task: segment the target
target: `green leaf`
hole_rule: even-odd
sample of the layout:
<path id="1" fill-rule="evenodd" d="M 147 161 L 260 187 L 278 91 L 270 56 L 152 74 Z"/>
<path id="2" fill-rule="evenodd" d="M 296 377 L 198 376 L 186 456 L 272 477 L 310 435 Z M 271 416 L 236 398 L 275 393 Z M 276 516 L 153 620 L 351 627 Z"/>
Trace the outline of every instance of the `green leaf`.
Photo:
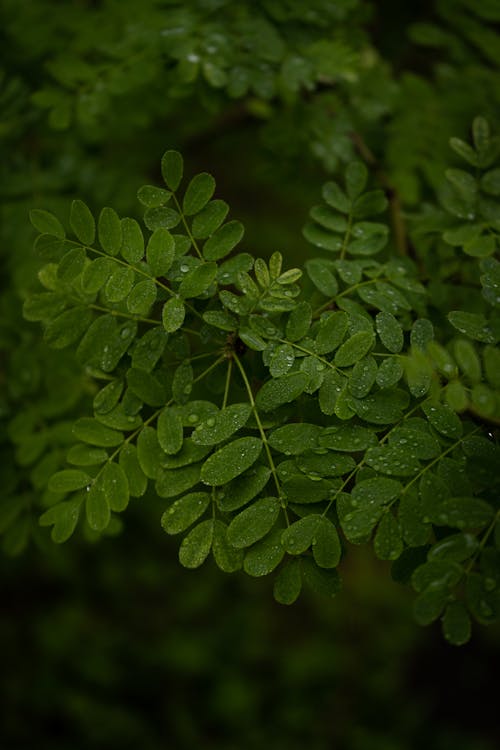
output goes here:
<path id="1" fill-rule="evenodd" d="M 312 317 L 312 309 L 310 304 L 306 301 L 302 301 L 292 310 L 289 316 L 286 327 L 286 338 L 292 342 L 300 341 L 308 332 L 311 325 Z"/>
<path id="2" fill-rule="evenodd" d="M 106 451 L 102 449 L 89 446 L 85 444 L 78 444 L 71 447 L 66 457 L 68 462 L 77 466 L 95 466 L 103 463 L 108 459 L 108 455 Z"/>
<path id="3" fill-rule="evenodd" d="M 200 173 L 191 180 L 186 190 L 183 201 L 183 213 L 187 216 L 196 214 L 204 208 L 213 195 L 215 188 L 215 180 L 209 173 Z"/>
<path id="4" fill-rule="evenodd" d="M 288 605 L 293 604 L 297 599 L 300 594 L 302 585 L 301 570 L 301 561 L 298 559 L 292 559 L 282 568 L 275 581 L 273 592 L 274 597 L 277 602 Z"/>
<path id="5" fill-rule="evenodd" d="M 181 494 L 195 486 L 200 481 L 200 472 L 201 464 L 189 464 L 180 468 L 172 469 L 160 469 L 157 477 L 155 489 L 159 496 L 165 498 L 171 498 Z"/>
<path id="6" fill-rule="evenodd" d="M 399 353 L 403 347 L 404 340 L 402 327 L 395 317 L 390 313 L 382 311 L 376 315 L 376 328 L 382 343 L 390 352 Z"/>
<path id="7" fill-rule="evenodd" d="M 51 536 L 52 541 L 58 544 L 65 543 L 73 534 L 79 519 L 82 501 L 82 497 L 76 497 L 69 501 L 61 503 L 51 507 L 40 516 L 39 522 L 42 527 L 53 525 Z"/>
<path id="8" fill-rule="evenodd" d="M 193 386 L 193 369 L 189 360 L 183 362 L 176 368 L 172 384 L 172 394 L 175 401 L 179 404 L 184 404 L 188 402 Z M 191 413 L 191 418 L 188 417 L 188 422 L 189 426 L 193 426 L 201 419 L 201 415 L 197 415 L 197 420 L 193 422 Z"/>
<path id="9" fill-rule="evenodd" d="M 414 616 L 417 623 L 422 626 L 429 625 L 440 616 L 449 598 L 449 593 L 447 589 L 443 587 L 436 587 L 438 588 L 429 587 L 420 594 L 415 600 L 413 608 Z"/>
<path id="10" fill-rule="evenodd" d="M 423 403 L 422 408 L 430 423 L 438 432 L 450 438 L 457 439 L 462 435 L 463 429 L 462 423 L 457 415 L 445 405 L 434 402 Z"/>
<path id="11" fill-rule="evenodd" d="M 341 590 L 341 582 L 340 577 L 337 571 L 333 569 L 324 569 L 319 567 L 308 558 L 301 560 L 302 575 L 305 583 L 315 592 L 325 597 L 332 598 Z"/>
<path id="12" fill-rule="evenodd" d="M 412 476 L 420 470 L 421 466 L 417 458 L 416 452 L 411 447 L 399 445 L 385 445 L 373 447 L 368 449 L 365 455 L 365 463 L 376 471 L 385 474 L 396 476 Z"/>
<path id="13" fill-rule="evenodd" d="M 369 217 L 379 214 L 386 210 L 388 203 L 385 193 L 381 190 L 373 190 L 362 195 L 355 200 L 352 211 L 352 215 L 358 219 Z"/>
<path id="14" fill-rule="evenodd" d="M 82 336 L 89 326 L 92 320 L 92 312 L 86 307 L 82 306 L 78 306 L 64 312 L 49 323 L 44 330 L 44 339 L 52 348 L 59 349 L 63 349 L 76 341 Z"/>
<path id="15" fill-rule="evenodd" d="M 432 323 L 426 319 L 417 319 L 413 325 L 410 335 L 410 340 L 411 346 L 421 351 L 425 351 L 429 342 L 433 340 L 434 336 L 434 331 Z"/>
<path id="16" fill-rule="evenodd" d="M 478 157 L 475 150 L 468 144 L 462 140 L 458 138 L 453 137 L 449 141 L 451 148 L 463 158 L 470 164 L 475 167 L 479 166 Z"/>
<path id="17" fill-rule="evenodd" d="M 206 323 L 222 330 L 233 332 L 238 326 L 238 320 L 225 310 L 211 310 L 203 313 L 203 318 Z"/>
<path id="18" fill-rule="evenodd" d="M 357 362 L 354 366 L 349 379 L 349 389 L 353 396 L 357 398 L 364 398 L 371 390 L 376 378 L 378 369 L 375 361 L 372 356 L 367 356 Z"/>
<path id="19" fill-rule="evenodd" d="M 179 560 L 182 565 L 189 569 L 194 569 L 200 567 L 209 555 L 212 546 L 214 531 L 214 520 L 206 520 L 195 526 L 183 540 L 179 552 Z"/>
<path id="20" fill-rule="evenodd" d="M 92 294 L 100 290 L 108 280 L 115 266 L 114 262 L 109 257 L 99 257 L 89 263 L 84 269 L 82 277 L 82 285 L 85 291 Z"/>
<path id="21" fill-rule="evenodd" d="M 185 531 L 203 515 L 207 509 L 210 503 L 210 494 L 202 491 L 185 495 L 175 500 L 172 504 L 163 514 L 161 518 L 161 524 L 164 531 L 169 534 L 177 534 Z"/>
<path id="22" fill-rule="evenodd" d="M 399 359 L 390 357 L 382 361 L 376 374 L 376 383 L 381 388 L 390 388 L 396 385 L 403 376 L 404 371 L 402 363 Z"/>
<path id="23" fill-rule="evenodd" d="M 73 434 L 79 440 L 86 443 L 100 447 L 114 447 L 120 445 L 123 441 L 123 433 L 105 426 L 93 418 L 83 417 L 76 421 L 73 427 Z"/>
<path id="24" fill-rule="evenodd" d="M 319 425 L 304 423 L 291 423 L 275 430 L 270 434 L 268 440 L 269 444 L 273 449 L 288 455 L 297 455 L 314 448 L 318 447 L 318 439 L 323 430 Z"/>
<path id="25" fill-rule="evenodd" d="M 295 357 L 295 352 L 293 347 L 288 344 L 283 344 L 276 347 L 272 353 L 270 358 L 269 367 L 270 374 L 274 377 L 279 377 L 286 374 L 290 370 L 294 363 Z M 265 343 L 264 349 L 267 345 Z"/>
<path id="26" fill-rule="evenodd" d="M 87 486 L 91 483 L 91 478 L 87 473 L 80 470 L 70 469 L 66 469 L 58 472 L 51 477 L 48 487 L 51 492 L 61 492 L 63 493 L 72 492 Z"/>
<path id="27" fill-rule="evenodd" d="M 230 207 L 222 200 L 212 200 L 194 217 L 192 224 L 192 235 L 197 239 L 205 239 L 211 236 L 219 227 L 223 222 L 226 217 Z M 214 260 L 217 258 L 208 258 Z"/>
<path id="28" fill-rule="evenodd" d="M 23 306 L 23 317 L 27 320 L 32 322 L 49 320 L 62 313 L 66 305 L 66 299 L 62 294 L 48 292 L 50 293 L 33 294 L 26 299 Z"/>
<path id="29" fill-rule="evenodd" d="M 143 258 L 144 252 L 144 237 L 140 226 L 136 220 L 126 217 L 121 220 L 122 238 L 121 254 L 124 259 L 131 263 L 137 263 Z"/>
<path id="30" fill-rule="evenodd" d="M 372 446 L 377 445 L 377 438 L 374 432 L 367 428 L 357 425 L 346 424 L 344 425 L 327 427 L 323 432 L 319 440 L 320 446 L 336 451 L 342 451 L 351 452 L 362 451 Z"/>
<path id="31" fill-rule="evenodd" d="M 238 549 L 248 547 L 261 539 L 267 535 L 274 525 L 278 516 L 280 509 L 280 505 L 278 499 L 274 497 L 265 497 L 258 500 L 248 508 L 244 510 L 235 517 L 230 524 L 228 530 L 228 540 L 231 545 Z"/>
<path id="32" fill-rule="evenodd" d="M 95 239 L 95 221 L 89 209 L 83 201 L 79 200 L 74 200 L 71 205 L 70 216 L 70 226 L 77 238 L 85 245 L 91 246 Z"/>
<path id="33" fill-rule="evenodd" d="M 118 464 L 111 461 L 108 461 L 103 468 L 101 476 L 102 489 L 111 510 L 119 512 L 124 510 L 127 506 L 129 501 L 129 489 L 126 475 L 122 467 Z"/>
<path id="34" fill-rule="evenodd" d="M 165 407 L 161 412 L 157 421 L 157 432 L 158 440 L 163 450 L 170 455 L 178 453 L 182 447 L 184 434 L 183 433 L 183 422 L 178 410 L 171 407 Z"/>
<path id="35" fill-rule="evenodd" d="M 172 193 L 156 186 L 145 185 L 140 187 L 137 194 L 138 200 L 145 206 L 149 208 L 161 206 L 167 203 L 171 197 Z"/>
<path id="36" fill-rule="evenodd" d="M 99 242 L 103 250 L 108 254 L 112 256 L 118 255 L 121 249 L 123 239 L 121 222 L 116 212 L 112 208 L 106 207 L 101 210 L 98 222 L 98 232 Z"/>
<path id="37" fill-rule="evenodd" d="M 334 360 L 336 365 L 340 367 L 347 367 L 354 364 L 365 356 L 372 348 L 374 341 L 374 334 L 370 331 L 360 331 L 352 336 L 344 342 L 336 352 Z"/>
<path id="38" fill-rule="evenodd" d="M 205 243 L 202 250 L 204 258 L 209 261 L 214 261 L 222 259 L 230 253 L 242 239 L 244 234 L 244 226 L 238 221 L 233 220 L 225 224 L 214 232 Z"/>
<path id="39" fill-rule="evenodd" d="M 222 512 L 230 512 L 239 509 L 259 494 L 265 487 L 271 475 L 271 470 L 267 467 L 263 465 L 257 465 L 232 481 L 221 489 L 216 491 L 216 499 L 219 507 Z"/>
<path id="40" fill-rule="evenodd" d="M 173 191 L 176 191 L 182 179 L 183 173 L 183 158 L 179 152 L 173 150 L 169 150 L 163 154 L 161 161 L 161 169 L 163 178 L 168 188 Z"/>
<path id="41" fill-rule="evenodd" d="M 330 231 L 310 222 L 309 222 L 304 226 L 303 233 L 306 240 L 317 247 L 331 251 L 340 251 L 342 247 L 342 239 Z"/>
<path id="42" fill-rule="evenodd" d="M 217 451 L 207 459 L 202 468 L 201 477 L 202 481 L 206 484 L 217 486 L 225 484 L 241 474 L 256 462 L 261 452 L 262 448 L 262 442 L 260 438 L 252 437 L 244 437 L 233 441 Z"/>
<path id="43" fill-rule="evenodd" d="M 494 334 L 485 316 L 475 313 L 471 313 L 460 311 L 452 311 L 447 316 L 449 321 L 457 330 L 475 340 L 490 344 L 496 343 L 497 338 Z"/>
<path id="44" fill-rule="evenodd" d="M 163 383 L 162 383 L 150 373 L 140 369 L 130 368 L 127 373 L 127 383 L 130 390 L 143 402 L 151 406 L 160 406 L 164 404 L 166 400 L 166 389 Z"/>
<path id="45" fill-rule="evenodd" d="M 175 228 L 181 222 L 181 216 L 177 211 L 172 208 L 164 206 L 152 208 L 147 209 L 144 215 L 144 222 L 147 228 L 154 231 L 160 228 L 167 230 Z"/>
<path id="46" fill-rule="evenodd" d="M 374 540 L 374 547 L 377 557 L 384 560 L 394 560 L 398 558 L 403 550 L 402 530 L 398 521 L 389 510 L 383 515 L 376 532 Z"/>
<path id="47" fill-rule="evenodd" d="M 164 459 L 162 464 L 165 469 L 171 469 L 181 467 L 198 462 L 206 456 L 210 452 L 210 448 L 211 447 L 196 445 L 189 436 L 183 442 L 182 448 L 175 454 L 167 454 Z"/>
<path id="48" fill-rule="evenodd" d="M 42 234 L 50 235 L 62 240 L 65 239 L 66 234 L 64 228 L 59 220 L 50 212 L 40 209 L 32 209 L 29 213 L 30 222 L 36 230 Z"/>
<path id="49" fill-rule="evenodd" d="M 457 339 L 454 343 L 453 352 L 457 363 L 461 370 L 472 383 L 478 383 L 481 379 L 481 362 L 475 346 L 469 341 L 465 339 Z"/>
<path id="50" fill-rule="evenodd" d="M 217 274 L 217 267 L 216 263 L 205 263 L 196 267 L 187 273 L 179 287 L 179 294 L 183 299 L 196 297 L 202 295 L 211 285 L 215 279 Z"/>
<path id="51" fill-rule="evenodd" d="M 161 227 L 155 229 L 148 242 L 146 252 L 146 257 L 152 273 L 156 277 L 161 277 L 167 274 L 171 266 L 175 256 L 175 240 L 167 228 Z"/>
<path id="52" fill-rule="evenodd" d="M 284 556 L 285 552 L 281 544 L 281 539 L 282 529 L 277 529 L 255 543 L 246 553 L 244 559 L 243 567 L 246 573 L 254 577 L 259 577 L 267 575 L 273 571 L 280 563 Z"/>
<path id="53" fill-rule="evenodd" d="M 110 507 L 101 481 L 96 480 L 91 486 L 89 490 L 86 494 L 86 515 L 87 521 L 91 529 L 98 532 L 103 531 L 109 525 L 111 518 Z"/>
<path id="54" fill-rule="evenodd" d="M 469 641 L 471 634 L 471 621 L 466 609 L 461 602 L 452 602 L 447 605 L 443 618 L 442 626 L 443 634 L 446 640 L 453 645 L 462 645 Z"/>
<path id="55" fill-rule="evenodd" d="M 131 290 L 133 285 L 135 276 L 134 272 L 130 267 L 118 266 L 112 272 L 105 286 L 105 296 L 108 301 L 113 303 L 120 302 L 126 298 Z"/>
<path id="56" fill-rule="evenodd" d="M 390 504 L 398 498 L 402 490 L 402 485 L 395 480 L 377 477 L 372 479 L 363 480 L 357 483 L 350 495 L 344 493 L 340 495 L 337 505 L 341 526 L 348 540 L 354 543 L 361 543 L 367 540 L 373 529 L 384 513 L 384 506 Z"/>
<path id="57" fill-rule="evenodd" d="M 430 515 L 432 522 L 437 525 L 449 526 L 460 529 L 476 529 L 483 528 L 489 524 L 493 518 L 494 512 L 492 506 L 487 502 L 476 497 L 463 496 L 447 498 L 441 502 L 435 504 Z"/>
<path id="58" fill-rule="evenodd" d="M 244 426 L 248 420 L 251 412 L 251 406 L 247 403 L 239 403 L 230 405 L 216 414 L 199 423 L 192 435 L 193 442 L 203 445 L 214 445 L 224 441 Z"/>
<path id="59" fill-rule="evenodd" d="M 282 405 L 295 400 L 304 390 L 308 383 L 309 379 L 307 375 L 303 373 L 292 373 L 270 380 L 263 384 L 256 397 L 256 403 L 258 408 L 264 411 L 270 411 L 275 409 Z"/>
<path id="60" fill-rule="evenodd" d="M 326 203 L 342 213 L 347 214 L 350 212 L 351 202 L 342 189 L 335 182 L 331 181 L 324 184 L 321 192 Z"/>
<path id="61" fill-rule="evenodd" d="M 127 443 L 121 449 L 119 457 L 119 463 L 126 476 L 129 488 L 130 495 L 133 497 L 140 497 L 145 494 L 147 488 L 148 480 L 141 467 L 138 458 L 136 446 Z"/>
<path id="62" fill-rule="evenodd" d="M 66 282 L 70 282 L 76 279 L 83 271 L 87 256 L 84 247 L 77 247 L 65 253 L 60 262 L 57 269 L 57 274 L 58 278 Z"/>
<path id="63" fill-rule="evenodd" d="M 478 548 L 479 544 L 477 538 L 470 534 L 459 533 L 447 536 L 436 543 L 432 546 L 428 553 L 428 558 L 430 561 L 435 560 L 450 560 L 456 562 L 462 562 L 472 556 Z"/>
<path id="64" fill-rule="evenodd" d="M 347 194 L 352 201 L 361 194 L 365 188 L 368 177 L 368 171 L 364 163 L 357 161 L 348 163 L 345 174 L 346 186 Z"/>
<path id="65" fill-rule="evenodd" d="M 306 261 L 305 265 L 308 276 L 319 291 L 327 297 L 334 297 L 338 291 L 338 283 L 331 266 L 328 262 L 318 258 Z"/>
<path id="66" fill-rule="evenodd" d="M 341 345 L 348 327 L 348 317 L 345 312 L 341 311 L 329 314 L 321 320 L 316 339 L 316 348 L 318 354 L 324 354 L 332 351 L 336 349 Z"/>
<path id="67" fill-rule="evenodd" d="M 164 329 L 169 333 L 173 333 L 181 327 L 184 321 L 185 315 L 185 309 L 184 304 L 179 297 L 172 297 L 164 304 L 162 311 L 162 320 Z"/>
<path id="68" fill-rule="evenodd" d="M 242 550 L 237 550 L 228 543 L 227 536 L 227 532 L 228 528 L 226 524 L 218 520 L 214 520 L 214 533 L 212 550 L 215 561 L 218 567 L 224 572 L 230 573 L 242 569 L 244 554 Z"/>
<path id="69" fill-rule="evenodd" d="M 93 404 L 95 413 L 104 414 L 109 413 L 117 404 L 123 391 L 123 381 L 120 379 L 114 379 L 98 392 L 94 398 Z"/>
<path id="70" fill-rule="evenodd" d="M 439 442 L 427 427 L 424 429 L 419 421 L 418 428 L 410 425 L 408 420 L 407 426 L 397 427 L 391 431 L 389 438 L 389 446 L 397 446 L 414 454 L 416 458 L 427 460 L 438 456 L 441 452 L 441 447 Z"/>
<path id="71" fill-rule="evenodd" d="M 159 443 L 156 430 L 148 426 L 144 426 L 139 435 L 137 441 L 137 449 L 139 464 L 146 477 L 150 479 L 156 479 L 160 471 L 165 455 Z"/>
<path id="72" fill-rule="evenodd" d="M 140 282 L 133 287 L 127 298 L 127 307 L 130 313 L 140 315 L 147 315 L 156 300 L 157 294 L 157 289 L 155 283 L 148 279 Z"/>

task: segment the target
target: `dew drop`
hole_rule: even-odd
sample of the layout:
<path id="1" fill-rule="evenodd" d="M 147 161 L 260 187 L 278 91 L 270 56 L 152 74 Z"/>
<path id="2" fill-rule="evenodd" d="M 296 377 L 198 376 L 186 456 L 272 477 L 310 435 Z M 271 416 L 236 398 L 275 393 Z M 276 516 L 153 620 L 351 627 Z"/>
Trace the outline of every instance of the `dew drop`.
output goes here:
<path id="1" fill-rule="evenodd" d="M 193 387 L 189 384 L 184 387 L 183 392 L 184 394 L 189 395 L 191 392 L 192 388 Z"/>
<path id="2" fill-rule="evenodd" d="M 210 417 L 212 418 L 207 419 L 206 424 L 209 427 L 213 427 L 215 424 L 216 423 L 214 418 Z"/>
<path id="3" fill-rule="evenodd" d="M 127 338 L 130 334 L 130 330 L 128 327 L 124 327 L 121 331 L 120 333 L 120 337 L 123 339 Z"/>
<path id="4" fill-rule="evenodd" d="M 191 413 L 193 414 L 188 415 L 188 421 L 192 423 L 194 423 L 198 421 L 199 417 L 199 415 L 195 413 Z"/>
<path id="5" fill-rule="evenodd" d="M 183 273 L 187 273 L 189 270 L 189 266 L 185 264 L 182 264 L 180 267 L 180 271 Z"/>
<path id="6" fill-rule="evenodd" d="M 482 616 L 488 617 L 492 615 L 493 611 L 486 601 L 482 600 L 481 600 L 479 604 L 479 609 Z"/>
<path id="7" fill-rule="evenodd" d="M 496 583 L 495 579 L 491 577 L 486 577 L 484 581 L 484 587 L 487 591 L 491 591 L 495 589 L 497 584 Z"/>

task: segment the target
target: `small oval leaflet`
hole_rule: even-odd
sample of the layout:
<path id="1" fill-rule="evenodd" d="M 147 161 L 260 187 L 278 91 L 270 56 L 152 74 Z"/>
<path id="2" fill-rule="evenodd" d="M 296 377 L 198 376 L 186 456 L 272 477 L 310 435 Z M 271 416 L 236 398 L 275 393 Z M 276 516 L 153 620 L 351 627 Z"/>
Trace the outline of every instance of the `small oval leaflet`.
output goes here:
<path id="1" fill-rule="evenodd" d="M 263 444 L 261 438 L 251 437 L 243 437 L 231 442 L 210 456 L 202 467 L 201 478 L 204 483 L 214 486 L 225 484 L 241 474 L 256 462 L 261 452 Z"/>
<path id="2" fill-rule="evenodd" d="M 352 336 L 343 343 L 337 351 L 335 355 L 335 364 L 340 367 L 345 367 L 353 365 L 367 354 L 372 348 L 374 340 L 374 334 L 369 331 L 360 331 Z"/>
<path id="3" fill-rule="evenodd" d="M 181 417 L 176 409 L 169 407 L 165 407 L 161 412 L 157 421 L 157 432 L 158 440 L 163 450 L 168 454 L 175 454 L 182 448 L 183 440 L 183 422 Z"/>
<path id="4" fill-rule="evenodd" d="M 232 521 L 228 529 L 228 541 L 235 547 L 239 549 L 247 547 L 262 539 L 271 529 L 274 525 L 278 516 L 280 508 L 280 504 L 277 498 L 273 497 L 266 497 L 258 500 L 249 507 L 237 515 Z"/>
<path id="5" fill-rule="evenodd" d="M 51 213 L 42 209 L 32 209 L 29 213 L 30 222 L 38 232 L 54 236 L 60 239 L 65 239 L 65 231 L 59 219 Z"/>
<path id="6" fill-rule="evenodd" d="M 316 339 L 317 353 L 324 354 L 335 350 L 341 345 L 348 326 L 348 317 L 345 312 L 341 311 L 332 313 L 321 321 Z"/>
<path id="7" fill-rule="evenodd" d="M 212 261 L 218 260 L 228 255 L 241 240 L 244 234 L 244 226 L 238 221 L 232 220 L 215 231 L 205 243 L 203 247 L 203 255 L 207 260 Z"/>
<path id="8" fill-rule="evenodd" d="M 132 314 L 143 315 L 147 315 L 156 300 L 157 293 L 156 284 L 151 280 L 148 279 L 141 281 L 133 287 L 127 298 L 127 308 Z"/>
<path id="9" fill-rule="evenodd" d="M 294 400 L 302 393 L 308 384 L 309 380 L 308 376 L 304 373 L 291 373 L 267 382 L 266 381 L 257 394 L 256 401 L 257 406 L 264 411 L 270 411 Z"/>
<path id="10" fill-rule="evenodd" d="M 91 482 L 91 478 L 87 473 L 80 470 L 72 469 L 67 469 L 58 472 L 52 476 L 49 482 L 49 490 L 56 493 L 63 492 L 73 492 L 86 486 Z"/>
<path id="11" fill-rule="evenodd" d="M 274 583 L 273 594 L 276 601 L 282 604 L 289 605 L 293 604 L 297 599 L 300 594 L 302 586 L 301 567 L 301 561 L 298 559 L 293 559 L 288 561 L 280 571 Z"/>
<path id="12" fill-rule="evenodd" d="M 43 527 L 53 525 L 50 538 L 57 544 L 63 543 L 69 539 L 73 533 L 75 529 L 79 519 L 82 501 L 82 497 L 76 497 L 68 501 L 60 503 L 51 507 L 40 516 L 39 523 Z"/>
<path id="13" fill-rule="evenodd" d="M 247 574 L 256 577 L 265 576 L 272 572 L 279 564 L 284 557 L 285 551 L 281 543 L 281 529 L 277 529 L 269 534 L 265 537 L 254 544 L 246 553 L 244 559 L 243 568 Z"/>
<path id="14" fill-rule="evenodd" d="M 213 557 L 218 567 L 224 572 L 230 573 L 241 569 L 243 565 L 244 554 L 242 550 L 238 550 L 231 546 L 227 539 L 227 535 L 228 525 L 219 520 L 214 520 L 214 532 L 212 548 Z"/>
<path id="15" fill-rule="evenodd" d="M 161 169 L 163 178 L 166 184 L 172 191 L 176 191 L 182 179 L 183 173 L 183 158 L 181 154 L 174 150 L 169 150 L 163 154 L 161 161 Z"/>
<path id="16" fill-rule="evenodd" d="M 180 296 L 185 299 L 196 297 L 204 293 L 214 281 L 217 274 L 217 265 L 214 263 L 205 263 L 196 267 L 189 272 L 187 274 L 181 283 L 179 289 Z"/>
<path id="17" fill-rule="evenodd" d="M 141 260 L 144 254 L 144 237 L 140 226 L 136 220 L 126 217 L 121 220 L 122 232 L 122 239 L 121 254 L 124 259 L 131 263 L 136 263 Z"/>
<path id="18" fill-rule="evenodd" d="M 70 226 L 77 238 L 85 245 L 92 245 L 95 238 L 95 221 L 89 209 L 83 201 L 79 200 L 74 200 L 71 205 L 70 214 Z"/>
<path id="19" fill-rule="evenodd" d="M 251 412 L 251 406 L 247 403 L 241 403 L 239 404 L 232 404 L 206 420 L 198 424 L 192 436 L 193 442 L 203 445 L 214 445 L 224 441 L 246 424 Z"/>
<path id="20" fill-rule="evenodd" d="M 179 552 L 179 561 L 185 568 L 194 569 L 202 565 L 208 556 L 210 552 L 212 545 L 214 529 L 214 520 L 206 520 L 195 526 L 187 536 L 183 540 Z"/>
<path id="21" fill-rule="evenodd" d="M 185 308 L 181 299 L 177 297 L 173 297 L 167 301 L 163 307 L 162 312 L 162 320 L 164 329 L 169 333 L 173 333 L 181 327 L 184 321 L 185 315 Z"/>
<path id="22" fill-rule="evenodd" d="M 175 240 L 167 228 L 160 227 L 155 229 L 148 242 L 146 252 L 146 257 L 152 273 L 156 277 L 164 276 L 169 270 L 175 257 Z"/>
<path id="23" fill-rule="evenodd" d="M 216 199 L 208 203 L 194 218 L 192 224 L 192 235 L 197 239 L 205 239 L 215 232 L 225 219 L 229 210 L 229 206 L 225 201 Z"/>
<path id="24" fill-rule="evenodd" d="M 404 342 L 403 330 L 399 322 L 392 313 L 381 311 L 376 315 L 376 329 L 383 344 L 391 353 L 398 353 L 402 350 Z"/>
<path id="25" fill-rule="evenodd" d="M 205 173 L 200 173 L 191 180 L 186 190 L 183 201 L 183 211 L 186 216 L 193 215 L 201 211 L 211 198 L 215 189 L 215 181 L 212 175 Z"/>
<path id="26" fill-rule="evenodd" d="M 270 435 L 268 441 L 272 448 L 288 455 L 297 455 L 311 449 L 317 447 L 319 437 L 322 432 L 322 428 L 318 425 L 303 423 L 292 423 L 279 428 L 273 431 Z"/>
<path id="27" fill-rule="evenodd" d="M 103 250 L 108 254 L 115 257 L 120 251 L 122 244 L 122 227 L 121 222 L 116 212 L 112 208 L 106 207 L 101 210 L 98 222 L 98 230 L 99 242 Z"/>
<path id="28" fill-rule="evenodd" d="M 109 460 L 102 469 L 102 486 L 104 494 L 111 510 L 118 512 L 122 511 L 127 507 L 129 499 L 129 490 L 127 478 L 123 469 L 120 465 Z"/>
<path id="29" fill-rule="evenodd" d="M 172 505 L 164 512 L 161 518 L 161 525 L 165 532 L 169 534 L 175 534 L 183 532 L 204 514 L 210 502 L 210 493 L 202 492 L 188 494 L 181 497 L 174 501 Z"/>

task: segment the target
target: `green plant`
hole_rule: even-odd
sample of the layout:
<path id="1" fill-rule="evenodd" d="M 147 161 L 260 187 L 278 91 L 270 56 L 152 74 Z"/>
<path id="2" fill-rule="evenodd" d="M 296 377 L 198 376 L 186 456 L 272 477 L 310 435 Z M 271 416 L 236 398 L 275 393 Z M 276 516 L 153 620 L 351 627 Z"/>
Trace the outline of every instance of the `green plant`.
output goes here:
<path id="1" fill-rule="evenodd" d="M 500 221 L 497 157 L 500 144 L 482 117 L 473 123 L 473 145 L 452 138 L 451 145 L 467 164 L 463 169 L 450 169 L 438 205 L 424 207 L 410 222 L 416 260 L 398 252 L 397 232 L 388 228 L 385 191 L 369 185 L 369 171 L 361 161 L 348 162 L 342 181 L 327 181 L 322 190 L 323 203 L 313 208 L 303 236 L 322 253 L 305 261 L 304 269 L 283 267 L 283 256 L 275 251 L 267 262 L 237 249 L 245 231 L 239 221 L 227 218 L 229 206 L 215 195 L 215 178 L 204 172 L 183 181 L 183 159 L 177 151 L 167 151 L 160 162 L 165 187 L 142 186 L 137 195 L 145 210 L 142 224 L 104 207 L 96 223 L 86 203 L 73 200 L 70 216 L 71 237 L 53 213 L 32 209 L 31 222 L 40 233 L 35 248 L 45 262 L 38 275 L 44 291 L 30 294 L 23 305 L 26 319 L 43 323 L 45 341 L 57 351 L 73 345 L 93 411 L 78 407 L 70 438 L 64 422 L 65 453 L 45 440 L 44 479 L 49 479 L 40 522 L 57 542 L 65 542 L 78 528 L 89 538 L 116 531 L 130 499 L 156 495 L 165 500 L 161 522 L 166 533 L 183 535 L 178 558 L 188 568 L 198 568 L 211 553 L 223 572 L 242 570 L 254 577 L 275 573 L 274 594 L 279 603 L 292 604 L 304 584 L 330 597 L 341 587 L 337 567 L 351 544 L 373 543 L 377 557 L 392 562 L 392 577 L 416 589 L 415 618 L 423 625 L 442 617 L 444 635 L 451 643 L 462 644 L 470 637 L 471 617 L 485 625 L 498 619 L 500 612 L 499 450 L 493 435 L 500 420 L 499 305 L 500 265 L 496 259 Z M 40 440 L 43 433 L 22 415 L 13 432 L 22 440 Z"/>

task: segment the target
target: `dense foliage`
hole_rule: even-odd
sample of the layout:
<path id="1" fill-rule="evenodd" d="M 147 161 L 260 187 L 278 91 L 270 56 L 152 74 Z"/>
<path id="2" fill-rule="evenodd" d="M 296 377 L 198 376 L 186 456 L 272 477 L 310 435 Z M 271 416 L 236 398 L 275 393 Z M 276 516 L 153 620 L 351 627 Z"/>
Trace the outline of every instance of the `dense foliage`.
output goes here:
<path id="1" fill-rule="evenodd" d="M 370 3 L 352 0 L 295 3 L 282 0 L 163 2 L 56 3 L 39 1 L 3 4 L 3 42 L 7 63 L 1 80 L 3 169 L 4 268 L 0 339 L 3 388 L 1 409 L 3 493 L 0 514 L 4 551 L 15 556 L 32 541 L 42 547 L 77 536 L 90 541 L 119 533 L 129 504 L 158 520 L 167 534 L 180 534 L 179 562 L 196 569 L 212 554 L 221 571 L 273 576 L 276 600 L 293 604 L 304 584 L 330 597 L 337 593 L 350 546 L 371 543 L 378 558 L 391 561 L 392 578 L 415 589 L 414 615 L 421 625 L 441 618 L 445 638 L 457 645 L 470 639 L 471 618 L 486 626 L 500 617 L 500 526 L 499 513 L 500 333 L 499 298 L 500 168 L 497 2 L 432 2 L 418 20 L 402 9 L 393 23 L 407 26 L 412 46 L 402 49 Z M 27 210 L 37 234 L 32 255 Z M 225 194 L 247 225 L 230 216 Z"/>

